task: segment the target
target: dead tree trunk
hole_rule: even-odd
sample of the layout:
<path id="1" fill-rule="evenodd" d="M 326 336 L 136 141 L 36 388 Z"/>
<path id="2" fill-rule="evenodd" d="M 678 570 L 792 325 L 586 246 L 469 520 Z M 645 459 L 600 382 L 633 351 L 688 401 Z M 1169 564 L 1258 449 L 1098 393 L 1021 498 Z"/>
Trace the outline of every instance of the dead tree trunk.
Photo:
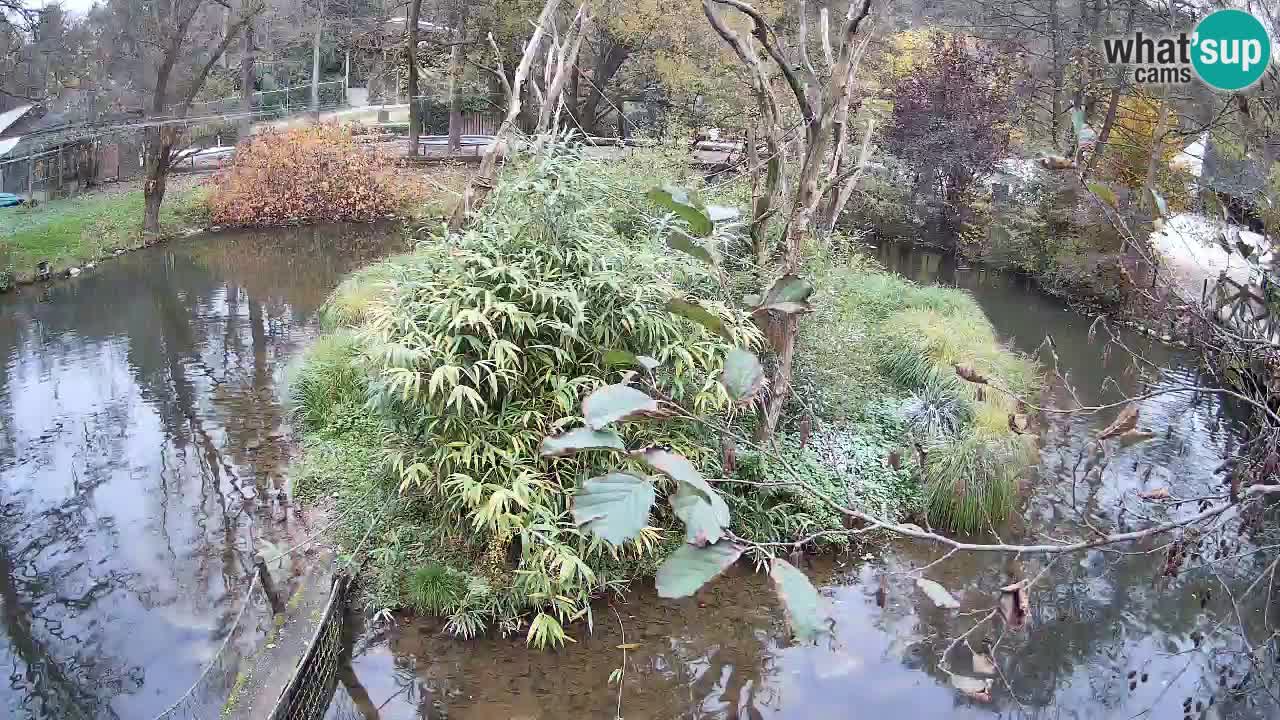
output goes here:
<path id="1" fill-rule="evenodd" d="M 812 236 L 820 204 L 834 190 L 839 194 L 841 183 L 853 175 L 842 172 L 849 98 L 861 50 L 853 42 L 860 26 L 870 12 L 870 0 L 851 4 L 840 33 L 840 43 L 824 87 L 804 44 L 799 48 L 800 58 L 786 58 L 768 21 L 752 6 L 741 0 L 703 0 L 704 13 L 712 26 L 748 70 L 763 120 L 771 159 L 778 162 L 779 177 L 784 176 L 781 165 L 784 161 L 782 116 L 761 56 L 768 57 L 789 88 L 805 130 L 798 152 L 800 163 L 794 192 L 787 206 L 788 217 L 780 249 L 781 262 L 771 275 L 800 275 L 803 255 Z M 762 440 L 774 434 L 791 393 L 798 315 L 767 312 L 760 321 L 776 355 L 767 395 L 761 408 L 758 435 Z M 765 243 L 768 218 L 782 203 L 776 205 L 766 183 L 766 191 L 758 194 L 753 209 L 753 242 Z M 752 23 L 751 36 L 763 50 L 762 54 L 720 18 L 716 6 L 728 7 L 747 17 Z M 802 35 L 807 37 L 806 12 L 803 0 L 798 3 Z M 769 252 L 757 246 L 757 259 L 764 259 Z M 824 50 L 830 43 L 830 37 L 823 37 Z M 806 70 L 807 78 L 803 81 L 798 73 Z"/>
<path id="2" fill-rule="evenodd" d="M 462 196 L 452 209 L 449 225 L 451 230 L 456 231 L 461 228 L 468 214 L 485 200 L 496 184 L 498 159 L 506 150 L 509 138 L 521 112 L 523 90 L 549 21 L 559 4 L 559 0 L 546 0 L 511 81 L 507 82 L 500 52 L 491 34 L 489 39 L 498 67 L 498 75 L 501 79 L 508 101 L 507 113 L 483 157 L 478 171 L 468 183 Z M 414 0 L 416 5 L 422 0 Z"/>

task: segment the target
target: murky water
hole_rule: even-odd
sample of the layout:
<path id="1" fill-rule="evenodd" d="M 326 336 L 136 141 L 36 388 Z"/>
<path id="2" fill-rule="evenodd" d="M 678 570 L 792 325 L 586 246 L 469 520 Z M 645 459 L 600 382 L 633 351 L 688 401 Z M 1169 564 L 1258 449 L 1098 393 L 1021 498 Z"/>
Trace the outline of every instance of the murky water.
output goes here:
<path id="1" fill-rule="evenodd" d="M 1255 554 L 1257 536 L 1237 537 L 1235 519 L 1228 522 L 1226 558 L 1163 579 L 1166 539 L 1049 560 L 956 554 L 924 573 L 949 588 L 963 601 L 960 611 L 937 610 L 915 587 L 912 571 L 942 557 L 941 551 L 906 543 L 817 561 L 811 570 L 835 605 L 835 640 L 819 648 L 791 644 L 767 581 L 740 568 L 687 601 L 660 601 L 649 587 L 594 607 L 594 632 L 557 654 L 529 651 L 520 638 L 454 642 L 431 620 L 372 628 L 355 641 L 353 670 L 330 713 L 330 718 L 462 718 L 480 720 L 549 718 L 937 718 L 1202 718 L 1277 717 L 1279 704 L 1258 682 L 1259 674 L 1274 673 L 1277 645 L 1266 637 L 1280 615 L 1280 600 L 1266 613 L 1267 584 L 1242 592 L 1275 559 L 1275 549 Z M 1157 432 L 1156 439 L 1118 452 L 1099 476 L 1072 472 L 1091 435 L 1115 418 L 1115 411 L 1089 416 L 1051 416 L 1039 466 L 1018 519 L 999 532 L 1009 542 L 1081 537 L 1081 516 L 1106 529 L 1143 527 L 1151 519 L 1195 510 L 1194 503 L 1164 510 L 1140 502 L 1136 492 L 1167 486 L 1179 498 L 1222 493 L 1221 478 L 1212 472 L 1238 444 L 1230 410 L 1211 394 L 1178 393 L 1141 401 L 1141 427 Z M 1064 310 L 1016 277 L 956 268 L 946 257 L 887 245 L 878 251 L 887 266 L 918 281 L 954 284 L 972 290 L 1005 340 L 1030 353 L 1051 333 L 1060 365 L 1084 404 L 1111 402 L 1146 390 L 1198 383 L 1198 375 L 1179 354 L 1127 334 L 1120 337 L 1151 364 L 1135 363 L 1119 348 L 1107 353 L 1089 338 L 1090 320 Z M 998 588 L 1012 577 L 1034 577 L 1039 572 L 1026 629 L 1002 632 L 999 624 L 979 623 L 997 604 Z M 999 669 L 988 704 L 969 700 L 952 688 L 947 673 L 972 674 L 973 653 L 989 647 Z M 621 693 L 609 676 L 623 664 L 622 643 L 640 646 L 627 653 Z M 1070 400 L 1059 386 L 1051 394 L 1058 405 Z M 1206 543 L 1206 558 L 1219 554 Z"/>
<path id="2" fill-rule="evenodd" d="M 314 312 L 342 275 L 393 249 L 400 242 L 389 228 L 279 229 L 190 240 L 114 258 L 84 275 L 0 297 L 0 665 L 9 671 L 0 691 L 0 717 L 150 719 L 189 687 L 223 636 L 247 583 L 259 540 L 281 542 L 307 534 L 308 519 L 269 500 L 291 451 L 278 386 L 291 355 L 316 335 Z"/>

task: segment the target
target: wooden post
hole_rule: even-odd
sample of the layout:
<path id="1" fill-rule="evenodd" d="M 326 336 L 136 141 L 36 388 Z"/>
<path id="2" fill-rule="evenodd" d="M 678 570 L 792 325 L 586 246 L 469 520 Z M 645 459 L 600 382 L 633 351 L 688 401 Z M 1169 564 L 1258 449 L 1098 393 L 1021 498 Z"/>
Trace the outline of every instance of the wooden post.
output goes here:
<path id="1" fill-rule="evenodd" d="M 273 614 L 278 614 L 284 612 L 284 604 L 277 592 L 272 579 L 264 557 L 260 554 L 255 557 L 255 568 L 262 586 L 264 592 L 267 597 L 272 608 Z"/>
<path id="2" fill-rule="evenodd" d="M 27 160 L 27 200 L 29 204 L 34 200 L 34 160 L 29 153 Z"/>

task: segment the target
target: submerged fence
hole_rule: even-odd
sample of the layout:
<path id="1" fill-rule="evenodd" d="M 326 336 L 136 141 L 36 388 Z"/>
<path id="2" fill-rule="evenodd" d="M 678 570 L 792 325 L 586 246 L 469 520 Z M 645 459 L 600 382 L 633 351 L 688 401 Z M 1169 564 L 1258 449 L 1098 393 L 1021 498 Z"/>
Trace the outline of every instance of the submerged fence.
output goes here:
<path id="1" fill-rule="evenodd" d="M 344 574 L 339 574 L 334 580 L 330 597 L 306 652 L 296 668 L 288 684 L 283 690 L 275 708 L 269 717 L 270 720 L 320 720 L 324 717 L 337 685 L 340 669 L 349 659 L 346 651 L 349 646 L 344 631 L 344 623 L 351 580 Z"/>

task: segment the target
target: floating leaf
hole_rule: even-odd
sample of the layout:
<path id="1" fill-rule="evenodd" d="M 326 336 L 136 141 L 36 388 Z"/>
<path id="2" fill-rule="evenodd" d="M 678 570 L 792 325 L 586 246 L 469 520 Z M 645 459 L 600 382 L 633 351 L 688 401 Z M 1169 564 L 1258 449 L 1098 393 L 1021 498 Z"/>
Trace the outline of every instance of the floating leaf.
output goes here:
<path id="1" fill-rule="evenodd" d="M 919 578 L 916 582 L 917 586 L 923 591 L 936 606 L 947 609 L 956 609 L 960 607 L 960 602 L 948 591 L 940 584 L 934 581 L 923 578 Z"/>
<path id="2" fill-rule="evenodd" d="M 1098 435 L 1099 439 L 1103 440 L 1115 437 L 1134 429 L 1139 418 L 1140 412 L 1139 407 L 1132 403 L 1125 406 L 1114 421 Z"/>
<path id="3" fill-rule="evenodd" d="M 638 452 L 639 457 L 660 473 L 678 482 L 689 486 L 704 496 L 708 502 L 714 504 L 719 495 L 694 467 L 690 461 L 682 455 L 655 447 Z"/>
<path id="4" fill-rule="evenodd" d="M 1119 436 L 1119 441 L 1122 446 L 1126 447 L 1153 439 L 1156 433 L 1138 430 L 1132 430 Z"/>
<path id="5" fill-rule="evenodd" d="M 600 430 L 614 422 L 639 417 L 651 417 L 660 416 L 660 409 L 657 401 L 642 391 L 626 385 L 616 384 L 601 387 L 591 393 L 583 400 L 582 407 L 583 417 L 589 428 Z"/>
<path id="6" fill-rule="evenodd" d="M 651 357 L 639 355 L 624 350 L 610 349 L 605 352 L 603 358 L 605 364 L 609 366 L 621 366 L 638 367 L 650 372 L 660 365 L 659 361 Z"/>
<path id="7" fill-rule="evenodd" d="M 1029 611 L 1029 598 L 1026 588 L 1028 582 L 1024 580 L 1001 588 L 1001 597 L 999 603 L 999 610 L 1007 626 L 1013 629 L 1019 629 L 1025 624 L 1027 615 Z"/>
<path id="8" fill-rule="evenodd" d="M 1167 499 L 1171 496 L 1169 488 L 1165 487 L 1159 487 L 1151 490 L 1139 493 L 1140 498 L 1148 500 L 1156 500 Z"/>
<path id="9" fill-rule="evenodd" d="M 994 661 L 989 654 L 982 653 L 975 653 L 973 656 L 973 673 L 981 675 L 992 675 L 996 674 L 996 667 Z"/>
<path id="10" fill-rule="evenodd" d="M 812 283 L 796 275 L 788 273 L 780 277 L 770 286 L 763 299 L 763 303 L 767 305 L 776 303 L 789 302 L 803 303 L 815 292 Z"/>
<path id="11" fill-rule="evenodd" d="M 655 500 L 655 489 L 650 481 L 630 474 L 616 472 L 587 480 L 572 497 L 572 513 L 575 524 L 585 528 L 598 537 L 614 545 L 619 545 L 638 536 L 648 522 L 650 509 Z"/>
<path id="12" fill-rule="evenodd" d="M 650 201 L 674 213 L 688 223 L 691 233 L 699 237 L 705 237 L 711 234 L 713 230 L 713 222 L 702 203 L 691 193 L 686 189 L 668 185 L 663 186 L 648 191 L 647 196 Z"/>
<path id="13" fill-rule="evenodd" d="M 544 438 L 539 449 L 539 456 L 544 457 L 563 457 L 582 450 L 599 449 L 625 451 L 625 446 L 621 437 L 612 429 L 596 430 L 588 428 L 578 428 L 561 434 Z"/>
<path id="14" fill-rule="evenodd" d="M 615 646 L 616 649 L 623 650 L 634 650 L 640 648 L 642 645 L 642 643 L 623 643 Z"/>
<path id="15" fill-rule="evenodd" d="M 785 608 L 790 625 L 797 640 L 803 643 L 813 643 L 822 635 L 830 632 L 830 628 L 833 621 L 828 602 L 819 593 L 809 580 L 805 574 L 786 561 L 775 557 L 771 562 L 770 576 L 774 583 L 776 591 Z"/>
<path id="16" fill-rule="evenodd" d="M 1091 181 L 1086 184 L 1088 190 L 1112 208 L 1118 208 L 1118 199 L 1114 191 L 1107 186 L 1095 181 Z"/>
<path id="17" fill-rule="evenodd" d="M 724 541 L 702 547 L 683 545 L 671 554 L 656 571 L 655 583 L 659 596 L 663 598 L 682 598 L 693 594 L 705 584 L 735 563 L 742 553 L 743 548 L 731 542 Z"/>
<path id="18" fill-rule="evenodd" d="M 696 239 L 676 228 L 668 237 L 666 243 L 668 247 L 691 256 L 709 265 L 717 266 L 717 259 L 709 249 Z"/>
<path id="19" fill-rule="evenodd" d="M 709 503 L 706 496 L 686 483 L 678 483 L 676 493 L 670 497 L 670 502 L 677 517 L 686 525 L 686 542 L 698 546 L 719 542 L 730 522 L 730 510 L 721 496 L 716 492 Z"/>
<path id="20" fill-rule="evenodd" d="M 720 379 L 731 398 L 739 402 L 754 398 L 764 386 L 765 378 L 763 369 L 756 355 L 740 348 L 733 348 L 727 353 Z"/>
<path id="21" fill-rule="evenodd" d="M 954 364 L 954 368 L 957 375 L 968 382 L 984 385 L 988 383 L 988 379 L 971 366 L 966 364 Z"/>
<path id="22" fill-rule="evenodd" d="M 667 302 L 666 309 L 670 312 L 687 318 L 705 327 L 731 342 L 736 341 L 720 316 L 695 302 L 678 298 L 673 298 Z"/>

